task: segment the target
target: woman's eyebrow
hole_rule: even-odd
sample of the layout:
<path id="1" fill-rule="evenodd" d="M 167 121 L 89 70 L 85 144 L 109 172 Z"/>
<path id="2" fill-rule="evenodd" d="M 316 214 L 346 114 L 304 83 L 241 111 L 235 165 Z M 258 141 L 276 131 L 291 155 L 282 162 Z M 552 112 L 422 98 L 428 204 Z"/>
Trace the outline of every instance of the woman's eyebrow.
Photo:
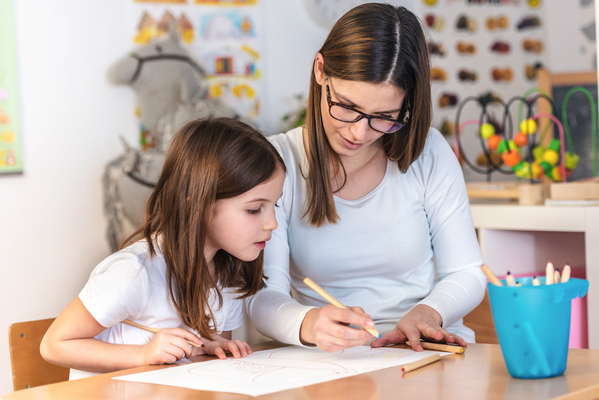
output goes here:
<path id="1" fill-rule="evenodd" d="M 331 89 L 331 90 L 335 95 L 338 99 L 342 101 L 348 105 L 359 109 L 360 107 L 358 106 L 352 101 L 346 98 L 346 97 Z M 374 113 L 377 114 L 385 114 L 398 112 L 402 111 L 400 107 L 399 109 L 397 109 L 386 111 L 381 111 Z"/>

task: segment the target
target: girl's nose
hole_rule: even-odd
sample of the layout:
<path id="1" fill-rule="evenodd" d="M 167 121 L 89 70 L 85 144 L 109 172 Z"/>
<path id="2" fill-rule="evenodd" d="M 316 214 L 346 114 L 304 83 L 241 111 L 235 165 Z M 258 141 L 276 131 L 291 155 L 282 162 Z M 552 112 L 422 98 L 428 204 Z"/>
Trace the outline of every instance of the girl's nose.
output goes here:
<path id="1" fill-rule="evenodd" d="M 278 227 L 278 223 L 277 223 L 275 210 L 273 209 L 269 214 L 264 226 L 264 230 L 268 230 L 273 231 Z"/>

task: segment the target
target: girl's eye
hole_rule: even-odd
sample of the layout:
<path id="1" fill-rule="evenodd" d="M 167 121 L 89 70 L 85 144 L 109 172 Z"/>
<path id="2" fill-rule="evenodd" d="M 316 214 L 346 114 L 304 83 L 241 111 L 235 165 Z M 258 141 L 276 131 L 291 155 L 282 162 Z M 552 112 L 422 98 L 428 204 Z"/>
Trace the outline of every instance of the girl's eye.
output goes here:
<path id="1" fill-rule="evenodd" d="M 260 209 L 255 209 L 251 210 L 247 210 L 249 214 L 253 215 L 254 214 L 258 214 L 260 211 Z"/>

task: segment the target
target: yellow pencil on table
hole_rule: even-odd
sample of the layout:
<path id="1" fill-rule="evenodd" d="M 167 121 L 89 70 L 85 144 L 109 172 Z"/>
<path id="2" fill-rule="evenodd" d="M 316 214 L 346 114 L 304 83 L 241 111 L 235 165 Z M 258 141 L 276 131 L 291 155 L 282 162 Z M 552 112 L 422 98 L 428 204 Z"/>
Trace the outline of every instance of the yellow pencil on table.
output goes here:
<path id="1" fill-rule="evenodd" d="M 407 364 L 403 366 L 401 370 L 404 372 L 408 372 L 416 369 L 430 364 L 440 360 L 441 358 L 439 354 L 435 353 L 435 354 L 429 356 L 418 361 Z"/>
<path id="2" fill-rule="evenodd" d="M 304 283 L 321 296 L 331 304 L 337 308 L 348 309 L 348 308 L 337 300 L 309 278 L 306 277 L 304 280 Z M 367 328 L 366 326 L 365 330 L 373 336 L 380 339 L 381 336 L 377 330 L 373 328 Z"/>
<path id="3" fill-rule="evenodd" d="M 420 343 L 423 348 L 428 350 L 432 350 L 448 352 L 459 354 L 465 353 L 465 349 L 463 347 L 456 345 L 450 345 L 439 343 L 435 343 L 422 341 Z M 409 341 L 406 341 L 405 344 L 412 347 Z"/>
<path id="4" fill-rule="evenodd" d="M 147 327 L 130 320 L 125 320 L 121 322 L 123 323 L 149 332 L 156 333 L 161 330 L 161 328 L 157 328 Z M 186 341 L 192 346 L 200 348 L 205 346 L 204 345 L 204 344 L 199 345 L 188 340 Z"/>

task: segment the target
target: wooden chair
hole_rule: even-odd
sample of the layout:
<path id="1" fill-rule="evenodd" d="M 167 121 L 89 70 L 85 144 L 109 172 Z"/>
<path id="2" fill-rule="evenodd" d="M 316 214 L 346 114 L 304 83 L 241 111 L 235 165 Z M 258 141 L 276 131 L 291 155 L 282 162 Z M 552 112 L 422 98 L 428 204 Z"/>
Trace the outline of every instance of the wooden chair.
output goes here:
<path id="1" fill-rule="evenodd" d="M 484 343 L 497 344 L 499 343 L 496 332 L 489 299 L 488 292 L 486 292 L 482 302 L 477 307 L 464 317 L 463 321 L 464 325 L 474 330 L 475 334 L 476 343 Z"/>
<path id="2" fill-rule="evenodd" d="M 44 335 L 54 320 L 54 319 L 41 320 L 26 322 L 12 324 L 9 328 L 9 346 L 11 362 L 13 386 L 14 391 L 28 388 L 69 380 L 69 368 L 63 367 L 48 363 L 42 358 L 39 350 L 41 341 Z"/>

